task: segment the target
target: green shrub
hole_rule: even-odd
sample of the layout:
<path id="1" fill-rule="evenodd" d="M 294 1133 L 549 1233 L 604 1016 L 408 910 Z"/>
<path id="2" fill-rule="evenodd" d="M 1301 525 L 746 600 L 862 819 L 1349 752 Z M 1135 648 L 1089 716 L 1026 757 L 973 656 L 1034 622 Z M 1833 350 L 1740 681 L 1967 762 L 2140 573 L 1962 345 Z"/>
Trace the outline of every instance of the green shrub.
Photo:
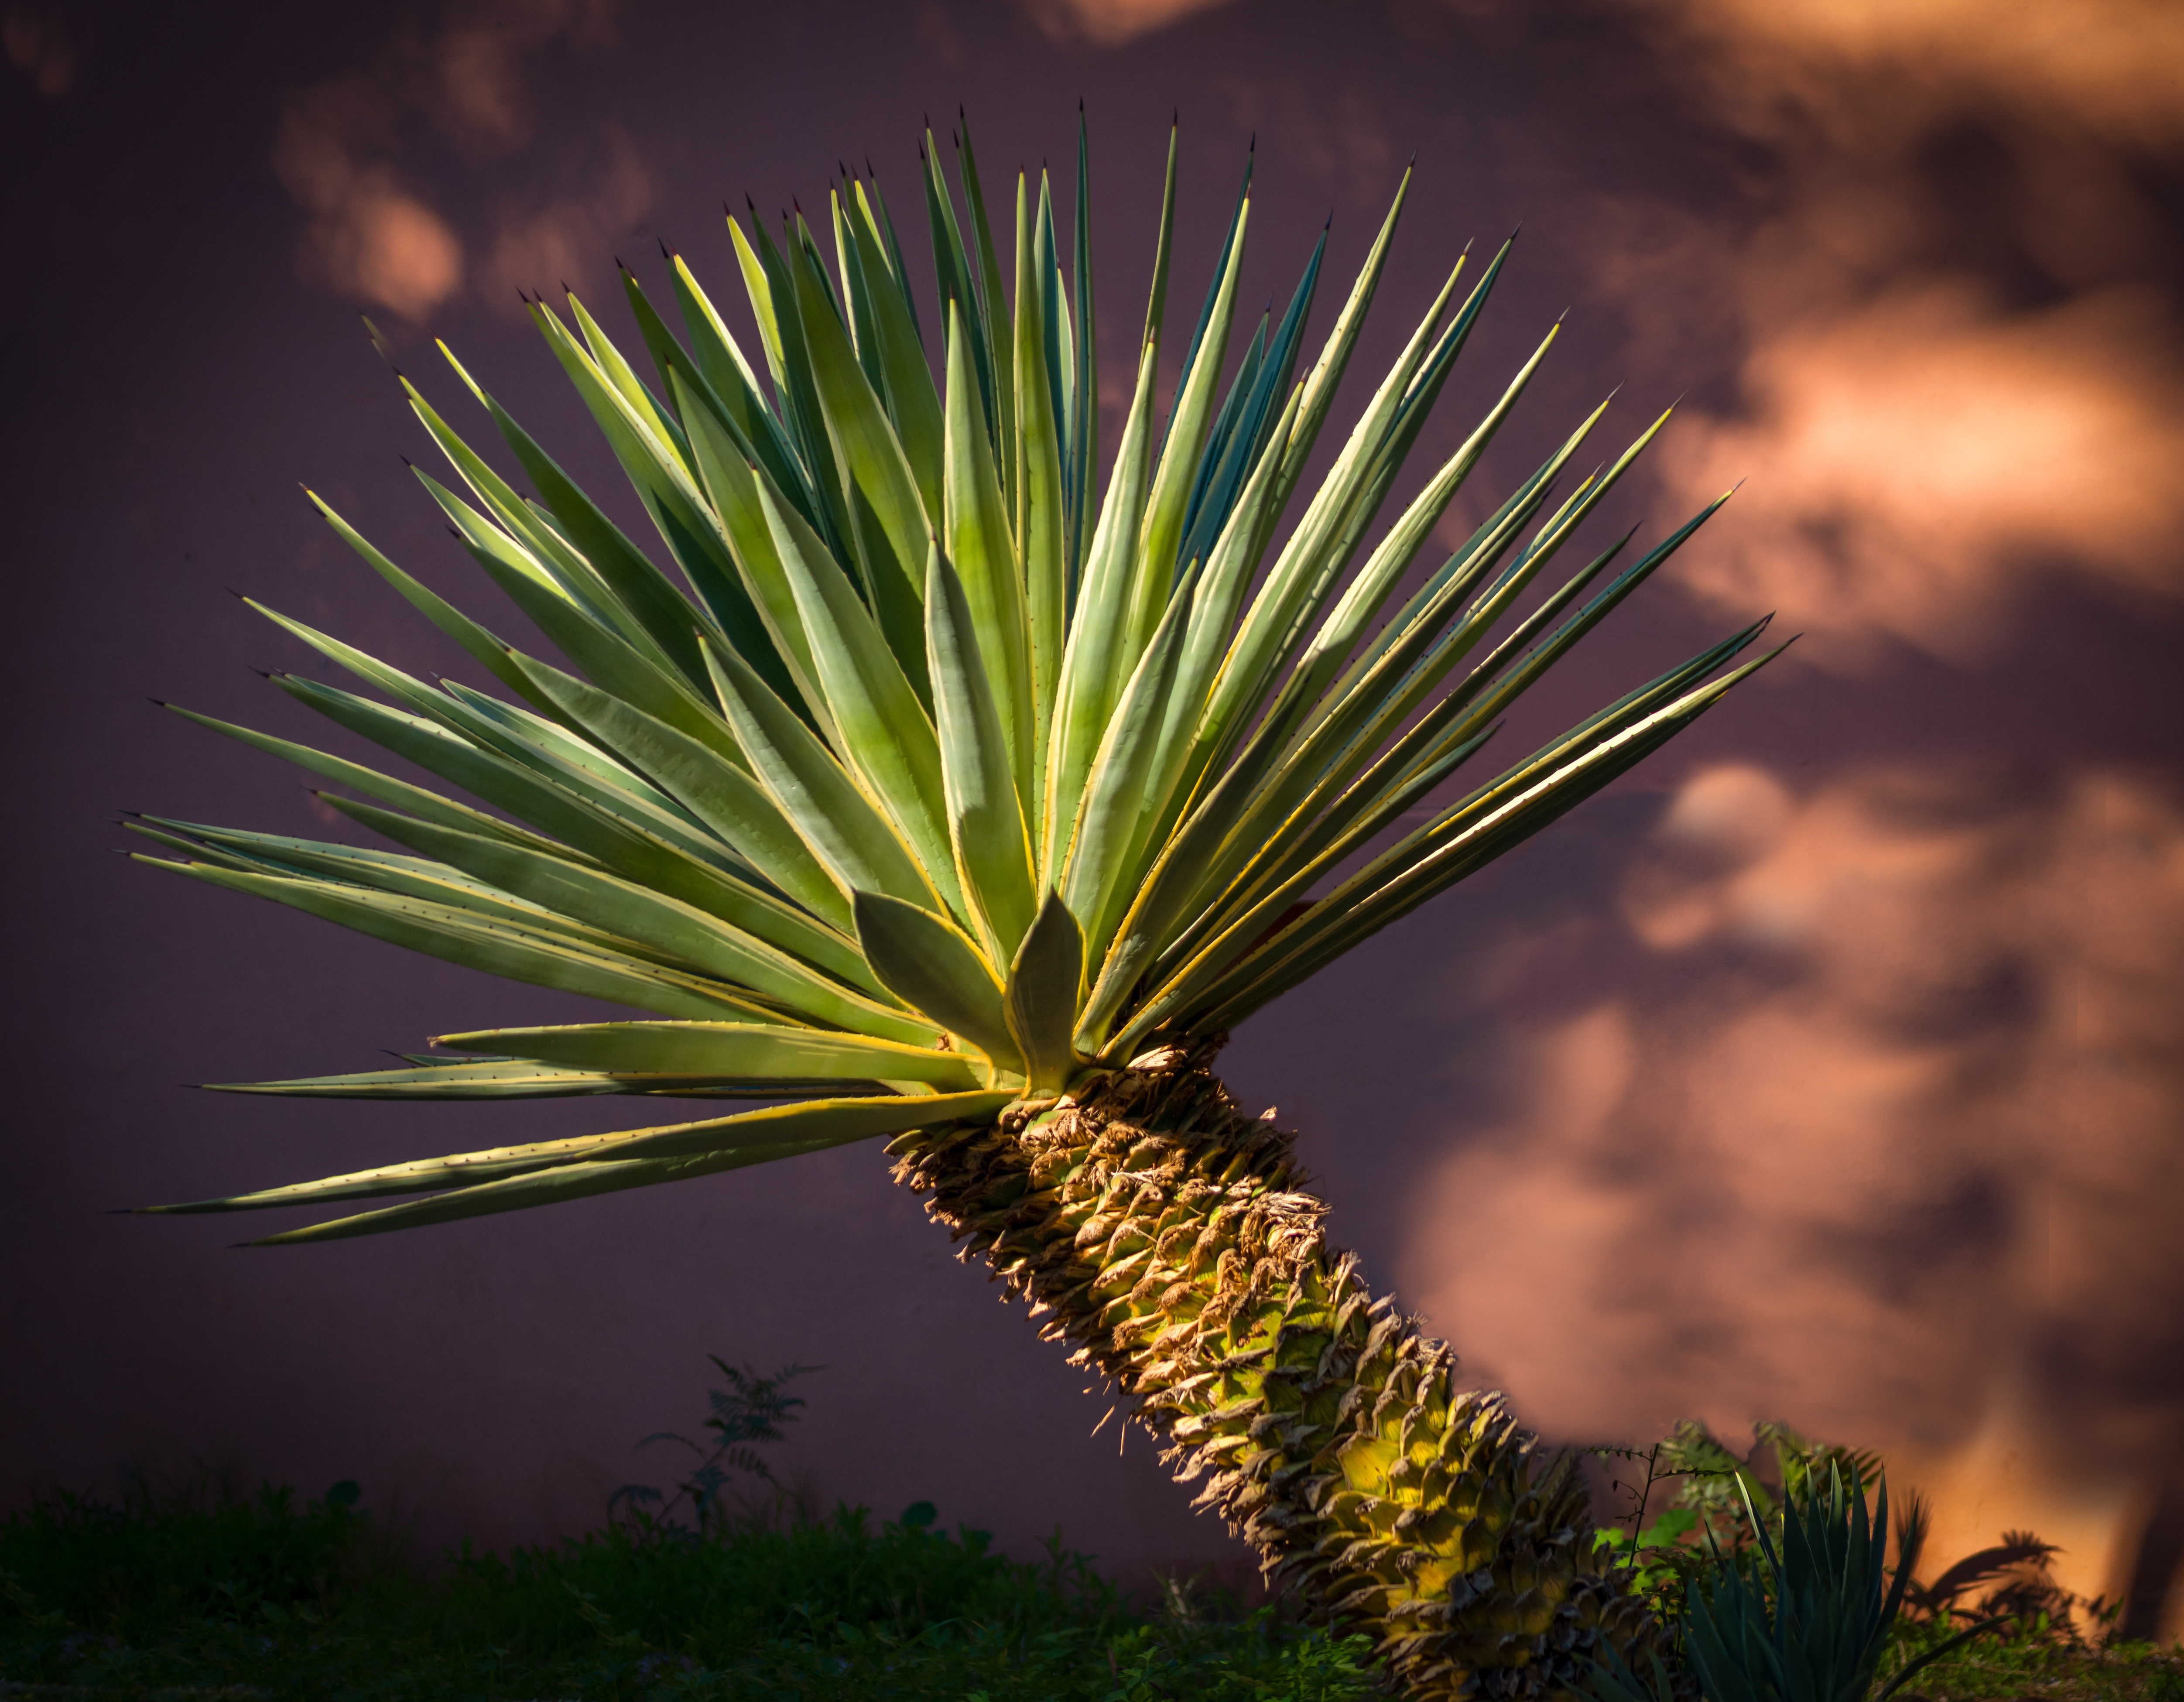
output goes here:
<path id="1" fill-rule="evenodd" d="M 239 1498 L 199 1487 L 185 1494 L 133 1494 L 118 1507 L 58 1495 L 0 1523 L 0 1681 L 129 1688 L 247 1685 L 258 1692 L 346 1699 L 650 1697 L 666 1702 L 806 1697 L 895 1702 L 1158 1702 L 1182 1695 L 1212 1702 L 1345 1702 L 1377 1693 L 1362 1639 L 1334 1640 L 1263 1608 L 1247 1614 L 1171 1584 L 1163 1603 L 1140 1610 L 1057 1537 L 1034 1562 L 1008 1559 L 978 1530 L 941 1531 L 928 1502 L 884 1523 L 850 1508 L 822 1522 L 707 1521 L 703 1529 L 640 1511 L 578 1538 L 491 1554 L 460 1545 L 428 1572 L 387 1564 L 387 1535 L 344 1493 L 309 1503 L 276 1488 Z"/>
<path id="2" fill-rule="evenodd" d="M 259 1609 L 323 1602 L 354 1576 L 362 1560 L 355 1482 L 338 1482 L 317 1500 L 299 1503 L 292 1489 L 265 1485 L 249 1496 L 202 1470 L 180 1483 L 158 1487 L 142 1478 L 129 1482 L 117 1506 L 87 1495 L 59 1491 L 0 1524 L 0 1572 L 15 1583 L 11 1600 L 27 1588 L 42 1613 L 129 1639 L 181 1619 L 253 1616 Z"/>

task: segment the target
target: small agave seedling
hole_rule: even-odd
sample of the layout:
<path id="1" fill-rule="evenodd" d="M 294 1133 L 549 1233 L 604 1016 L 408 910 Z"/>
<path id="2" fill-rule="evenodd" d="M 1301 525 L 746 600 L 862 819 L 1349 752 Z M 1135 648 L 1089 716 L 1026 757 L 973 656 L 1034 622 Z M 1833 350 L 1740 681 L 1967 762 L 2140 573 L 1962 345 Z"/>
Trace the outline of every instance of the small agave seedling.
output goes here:
<path id="1" fill-rule="evenodd" d="M 1134 390 L 1102 489 L 1087 170 L 1081 128 L 1072 249 L 1066 274 L 1048 182 L 1016 184 L 1013 288 L 1006 287 L 967 129 L 952 189 L 927 135 L 923 189 L 937 264 L 937 309 L 922 310 L 877 183 L 844 177 L 821 228 L 729 224 L 764 357 L 762 380 L 687 265 L 670 257 L 680 336 L 625 273 L 648 377 L 576 300 L 531 312 L 657 527 L 663 558 L 626 535 L 468 371 L 454 370 L 505 440 L 530 495 L 489 465 L 406 379 L 410 403 L 468 494 L 418 475 L 482 571 L 560 656 L 519 649 L 418 583 L 323 505 L 340 536 L 499 686 L 428 683 L 285 616 L 262 611 L 380 696 L 279 672 L 281 690 L 498 812 L 300 744 L 192 716 L 344 788 L 326 800 L 398 853 L 142 817 L 138 830 L 184 856 L 162 865 L 471 967 L 634 1007 L 645 1017 L 448 1034 L 396 1070 L 254 1084 L 235 1091 L 398 1101 L 620 1094 L 772 1102 L 689 1122 L 460 1154 L 164 1209 L 235 1210 L 423 1195 L 266 1238 L 304 1243 L 574 1200 L 887 1136 L 900 1178 L 1087 1363 L 1113 1380 L 1271 1570 L 1342 1623 L 1368 1630 L 1413 1694 L 1544 1694 L 1577 1682 L 1597 1647 L 1643 1643 L 1645 1613 L 1592 1567 L 1583 1487 L 1566 1465 L 1544 1469 L 1496 1396 L 1459 1389 L 1452 1360 L 1329 1244 L 1285 1134 L 1241 1113 L 1211 1069 L 1233 1025 L 1567 812 L 1684 728 L 1752 671 L 1757 623 L 1635 689 L 1407 828 L 1411 812 L 1475 762 L 1509 706 L 1685 542 L 1711 508 L 1612 576 L 1627 534 L 1520 610 L 1520 602 L 1661 427 L 1556 497 L 1597 410 L 1422 579 L 1407 572 L 1545 357 L 1552 330 L 1469 435 L 1375 537 L 1382 509 L 1505 263 L 1506 246 L 1464 294 L 1459 261 L 1284 533 L 1385 265 L 1409 175 L 1315 359 L 1303 358 L 1325 237 L 1280 317 L 1262 316 L 1232 370 L 1249 170 L 1163 421 L 1155 406 L 1174 224 L 1173 139 Z"/>

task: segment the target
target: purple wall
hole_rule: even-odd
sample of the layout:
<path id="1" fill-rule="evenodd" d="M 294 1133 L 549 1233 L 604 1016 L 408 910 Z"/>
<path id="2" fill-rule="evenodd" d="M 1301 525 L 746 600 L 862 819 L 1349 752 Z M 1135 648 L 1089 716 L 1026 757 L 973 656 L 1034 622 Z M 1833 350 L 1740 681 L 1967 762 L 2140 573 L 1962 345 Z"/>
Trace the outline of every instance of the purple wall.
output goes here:
<path id="1" fill-rule="evenodd" d="M 193 1458 L 404 1502 L 427 1534 L 502 1541 L 582 1527 L 647 1461 L 630 1442 L 697 1413 L 705 1353 L 823 1363 L 792 1458 L 816 1494 L 894 1509 L 921 1497 L 1026 1550 L 1051 1527 L 1118 1565 L 1240 1561 L 1134 1441 L 1087 1435 L 1103 1409 L 859 1148 L 660 1191 L 320 1250 L 235 1253 L 237 1222 L 98 1215 L 403 1156 L 648 1120 L 596 1105 L 395 1110 L 198 1096 L 174 1084 L 357 1069 L 431 1032 L 573 1013 L 577 1002 L 496 983 L 123 862 L 114 807 L 338 836 L 291 772 L 151 709 L 146 694 L 311 739 L 310 719 L 247 670 L 314 664 L 221 589 L 239 589 L 416 670 L 476 672 L 347 555 L 295 490 L 307 481 L 396 558 L 482 614 L 493 603 L 394 456 L 430 450 L 355 320 L 368 310 L 428 393 L 466 421 L 438 336 L 606 493 L 619 483 L 514 297 L 566 281 L 619 328 L 612 258 L 656 283 L 660 237 L 735 299 L 721 200 L 820 205 L 837 157 L 876 164 L 922 269 L 913 147 L 922 115 L 968 103 L 989 172 L 1071 159 L 1077 98 L 1091 113 L 1106 391 L 1141 311 L 1168 114 L 1184 123 L 1180 303 L 1196 300 L 1251 133 L 1259 153 L 1246 291 L 1284 295 L 1332 206 L 1327 320 L 1413 148 L 1420 173 L 1360 371 L 1384 362 L 1462 244 L 1525 225 L 1507 279 L 1412 465 L 1447 454 L 1557 312 L 1563 338 L 1451 536 L 1612 385 L 1611 450 L 1681 393 L 1685 413 L 1607 523 L 1660 529 L 1741 477 L 1750 483 L 1665 578 L 1588 646 L 1514 742 L 1770 607 L 1802 647 L 1691 736 L 1521 854 L 1359 951 L 1238 1035 L 1227 1068 L 1238 1092 L 1298 1128 L 1346 1238 L 1553 1435 L 1642 1438 L 1688 1412 L 1733 1432 L 1763 1415 L 1884 1446 L 1942 1496 L 1944 1547 L 2028 1521 L 2067 1545 L 2066 1579 L 2158 1598 L 2179 1506 L 2184 798 L 2178 790 L 2180 526 L 2180 31 L 2172 8 L 2107 0 L 2010 14 L 1919 0 L 1859 15 L 1806 0 L 1627 0 L 1627 3 L 1079 0 L 779 7 L 458 0 L 299 24 L 295 8 L 14 6 L 4 23 L 8 501 L 17 807 L 8 845 L 17 1074 L 0 1229 L 0 1498 Z"/>

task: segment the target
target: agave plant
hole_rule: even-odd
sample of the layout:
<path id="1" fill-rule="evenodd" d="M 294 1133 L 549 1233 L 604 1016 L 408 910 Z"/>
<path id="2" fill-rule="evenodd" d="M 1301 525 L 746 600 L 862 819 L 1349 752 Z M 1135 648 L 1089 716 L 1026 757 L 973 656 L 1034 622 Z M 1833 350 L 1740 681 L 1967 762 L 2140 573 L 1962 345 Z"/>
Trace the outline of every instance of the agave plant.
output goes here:
<path id="1" fill-rule="evenodd" d="M 1869 1516 L 1863 1475 L 1853 1463 L 1847 1482 L 1841 1459 L 1829 1459 L 1825 1480 L 1817 1463 L 1786 1492 L 1780 1512 L 1780 1545 L 1769 1528 L 1774 1521 L 1742 1475 L 1736 1481 L 1752 1546 L 1724 1553 L 1708 1528 L 1711 1564 L 1686 1598 L 1683 1655 L 1702 1702 L 1886 1702 L 1919 1672 L 1998 1622 L 1984 1619 L 1902 1664 L 1884 1684 L 1878 1682 L 1891 1632 L 1909 1593 L 1928 1526 L 1916 1498 L 1900 1524 L 1893 1578 L 1886 1565 L 1890 1504 L 1884 1476 Z M 1618 1649 L 1609 1649 L 1587 1687 L 1595 1702 L 1675 1702 L 1680 1692 L 1657 1650 L 1651 1653 L 1649 1680 L 1640 1680 Z"/>
<path id="2" fill-rule="evenodd" d="M 1270 1569 L 1341 1622 L 1367 1629 L 1416 1694 L 1555 1692 L 1588 1670 L 1592 1649 L 1644 1640 L 1644 1611 L 1593 1570 L 1583 1487 L 1568 1464 L 1543 1465 L 1497 1396 L 1459 1388 L 1452 1360 L 1329 1244 L 1286 1134 L 1240 1111 L 1211 1069 L 1233 1025 L 1605 786 L 1749 676 L 1755 624 L 1638 687 L 1437 808 L 1518 698 L 1684 543 L 1712 507 L 1613 575 L 1627 533 L 1537 597 L 1525 596 L 1661 427 L 1658 421 L 1607 467 L 1563 485 L 1597 410 L 1430 572 L 1412 566 L 1546 354 L 1552 328 L 1468 437 L 1382 529 L 1378 517 L 1504 265 L 1506 245 L 1466 290 L 1459 259 L 1295 519 L 1283 530 L 1384 273 L 1409 173 L 1315 360 L 1304 360 L 1325 235 L 1281 315 L 1263 315 L 1232 362 L 1251 192 L 1248 165 L 1164 419 L 1157 405 L 1176 198 L 1173 137 L 1134 389 L 1102 489 L 1087 170 L 1080 123 L 1072 248 L 1066 267 L 1049 181 L 1016 181 L 1012 287 L 1004 276 L 967 127 L 950 184 L 928 131 L 921 157 L 938 291 L 922 305 L 876 181 L 844 174 L 821 226 L 729 221 L 765 377 L 680 257 L 667 256 L 680 336 L 624 271 L 648 377 L 576 299 L 530 313 L 637 490 L 665 557 L 627 537 L 451 354 L 531 488 L 526 495 L 403 381 L 461 490 L 418 473 L 471 557 L 558 654 L 549 662 L 459 611 L 318 505 L 356 553 L 503 689 L 422 680 L 272 610 L 260 611 L 380 695 L 276 672 L 282 691 L 493 809 L 299 744 L 191 715 L 346 789 L 325 801 L 399 852 L 139 817 L 170 868 L 471 967 L 634 1007 L 643 1017 L 443 1035 L 398 1069 L 238 1085 L 237 1091 L 407 1101 L 623 1094 L 768 1102 L 696 1120 L 460 1154 L 162 1209 L 221 1211 L 421 1196 L 266 1237 L 290 1245 L 426 1225 L 690 1178 L 887 1136 L 897 1176 L 1089 1364 L 1112 1379 Z"/>

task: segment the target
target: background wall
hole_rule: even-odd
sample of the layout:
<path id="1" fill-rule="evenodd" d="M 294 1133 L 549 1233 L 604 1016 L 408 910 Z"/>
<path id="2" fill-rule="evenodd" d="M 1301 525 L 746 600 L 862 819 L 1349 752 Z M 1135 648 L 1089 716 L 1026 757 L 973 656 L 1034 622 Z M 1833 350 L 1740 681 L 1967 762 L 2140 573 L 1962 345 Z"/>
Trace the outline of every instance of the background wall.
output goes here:
<path id="1" fill-rule="evenodd" d="M 1680 394 L 1684 416 L 1602 524 L 1660 531 L 1740 477 L 1737 499 L 1577 663 L 1536 720 L 1577 712 L 1763 609 L 1805 637 L 1791 657 L 1630 781 L 1248 1025 L 1228 1057 L 1237 1090 L 1296 1127 L 1351 1242 L 1552 1437 L 1646 1438 L 1687 1413 L 1734 1435 L 1760 1416 L 1875 1445 L 1942 1497 L 1943 1549 L 2026 1523 L 2066 1545 L 2066 1582 L 2136 1593 L 2150 1626 L 2184 1537 L 2180 985 L 2184 968 L 2184 795 L 2179 787 L 2184 15 L 2155 0 L 1998 7 L 1970 0 L 1044 0 L 706 7 L 621 0 L 429 0 L 377 8 L 25 3 L 0 19 L 7 527 L 11 1093 L 0 1224 L 0 1498 L 202 1458 L 418 1509 L 426 1537 L 528 1538 L 593 1522 L 612 1487 L 666 1470 L 630 1443 L 699 1412 L 705 1353 L 821 1364 L 791 1459 L 816 1493 L 894 1510 L 924 1497 L 1022 1551 L 1054 1526 L 1123 1569 L 1240 1558 L 1092 1399 L 857 1148 L 655 1193 L 296 1253 L 231 1253 L 236 1222 L 99 1215 L 401 1156 L 610 1124 L 613 1107 L 361 1108 L 197 1096 L 174 1084 L 354 1069 L 425 1034 L 575 1008 L 124 863 L 114 806 L 308 832 L 325 827 L 294 774 L 148 707 L 147 693 L 309 738 L 305 716 L 247 670 L 310 663 L 222 590 L 238 589 L 416 668 L 469 669 L 350 559 L 295 490 L 307 480 L 399 561 L 477 606 L 480 586 L 395 457 L 429 448 L 356 321 L 366 310 L 432 396 L 468 409 L 432 345 L 441 337 L 604 491 L 617 483 L 515 296 L 567 282 L 620 326 L 613 258 L 657 283 L 661 237 L 734 296 L 721 200 L 822 206 L 834 161 L 872 158 L 923 267 L 914 148 L 922 117 L 969 106 L 989 171 L 1070 159 L 1078 98 L 1092 117 L 1104 390 L 1116 408 L 1142 299 L 1169 114 L 1183 121 L 1181 302 L 1197 299 L 1251 134 L 1259 164 L 1246 288 L 1284 296 L 1331 206 L 1330 293 L 1344 287 L 1411 152 L 1418 179 L 1361 370 L 1385 360 L 1463 241 L 1524 229 L 1501 293 L 1413 466 L 1448 451 L 1557 313 L 1570 309 L 1557 354 L 1446 533 L 1454 539 L 1611 385 L 1613 448 Z"/>

